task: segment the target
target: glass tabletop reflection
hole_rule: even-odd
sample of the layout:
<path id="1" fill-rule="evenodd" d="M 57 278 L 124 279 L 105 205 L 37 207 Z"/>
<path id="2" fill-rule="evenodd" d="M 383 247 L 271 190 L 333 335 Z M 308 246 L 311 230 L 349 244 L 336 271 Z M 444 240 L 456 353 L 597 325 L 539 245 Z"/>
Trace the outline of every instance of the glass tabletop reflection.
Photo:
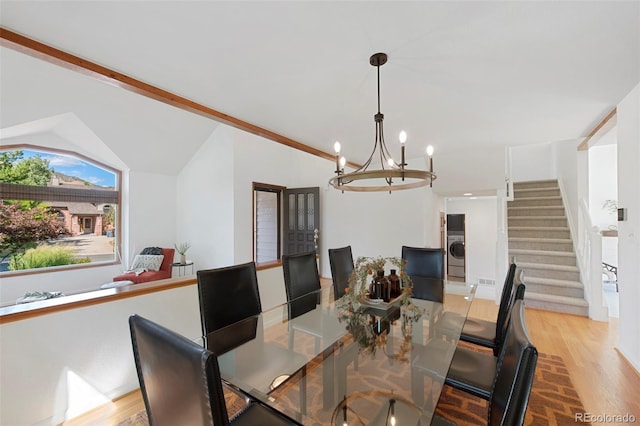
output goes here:
<path id="1" fill-rule="evenodd" d="M 315 299 L 310 310 L 294 318 L 290 317 L 292 301 L 209 334 L 205 339 L 207 347 L 217 354 L 222 377 L 230 385 L 308 425 L 339 425 L 348 424 L 388 424 L 390 417 L 395 417 L 397 424 L 430 424 L 449 366 L 471 303 L 475 294 L 475 286 L 459 282 L 445 282 L 445 297 L 442 303 L 408 297 L 386 303 L 344 297 L 334 301 L 331 286 L 303 297 Z"/>

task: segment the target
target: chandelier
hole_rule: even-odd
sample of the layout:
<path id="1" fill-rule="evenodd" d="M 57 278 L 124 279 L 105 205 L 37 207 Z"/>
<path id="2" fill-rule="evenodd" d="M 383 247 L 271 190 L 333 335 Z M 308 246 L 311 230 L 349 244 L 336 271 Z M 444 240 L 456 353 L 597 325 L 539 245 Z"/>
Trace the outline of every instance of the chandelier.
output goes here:
<path id="1" fill-rule="evenodd" d="M 380 111 L 380 67 L 387 62 L 387 55 L 383 53 L 376 53 L 370 57 L 370 65 L 377 67 L 377 95 L 378 111 L 374 116 L 376 131 L 375 142 L 373 150 L 367 161 L 360 167 L 353 172 L 345 173 L 344 168 L 346 161 L 345 157 L 340 156 L 341 147 L 339 142 L 334 143 L 334 149 L 336 153 L 336 175 L 328 183 L 335 188 L 343 191 L 371 192 L 382 191 L 395 191 L 422 187 L 427 185 L 431 185 L 436 176 L 433 172 L 433 147 L 428 145 L 426 153 L 428 157 L 429 170 L 415 170 L 406 168 L 405 152 L 406 132 L 402 131 L 399 136 L 401 151 L 400 162 L 396 162 L 388 151 L 384 138 L 383 124 L 384 116 Z M 381 168 L 377 169 L 369 167 L 379 159 Z"/>

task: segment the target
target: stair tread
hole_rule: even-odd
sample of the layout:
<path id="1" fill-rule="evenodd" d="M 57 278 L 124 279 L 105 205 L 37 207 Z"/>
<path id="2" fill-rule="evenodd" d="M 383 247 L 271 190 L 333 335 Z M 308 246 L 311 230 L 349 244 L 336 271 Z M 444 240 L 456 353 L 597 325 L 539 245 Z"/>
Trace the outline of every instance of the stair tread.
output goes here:
<path id="1" fill-rule="evenodd" d="M 525 292 L 525 301 L 528 299 L 532 300 L 570 305 L 588 307 L 588 303 L 583 298 L 546 294 L 531 292 Z"/>
<path id="2" fill-rule="evenodd" d="M 577 281 L 561 280 L 549 278 L 527 277 L 525 272 L 525 276 L 524 280 L 526 284 L 539 284 L 553 286 L 567 287 L 574 288 L 578 288 L 583 289 L 583 284 Z"/>
<path id="3" fill-rule="evenodd" d="M 551 196 L 540 196 L 524 197 L 520 197 L 514 198 L 514 200 L 508 202 L 511 202 L 523 200 L 530 200 L 528 201 L 535 200 L 562 200 L 562 197 L 559 195 L 555 195 Z"/>
<path id="4" fill-rule="evenodd" d="M 557 219 L 555 220 L 562 219 L 566 219 L 566 215 L 558 216 L 545 216 L 539 215 L 541 216 L 512 216 L 507 219 L 509 220 L 516 219 L 521 220 L 519 219 L 529 220 L 534 219 L 538 220 L 547 219 Z"/>
<path id="5" fill-rule="evenodd" d="M 529 192 L 538 191 L 542 191 L 546 190 L 550 191 L 559 190 L 559 186 L 555 187 L 544 187 L 524 188 L 520 188 L 516 190 L 519 192 L 524 192 L 531 191 Z"/>
<path id="6" fill-rule="evenodd" d="M 542 242 L 550 242 L 565 243 L 569 243 L 573 240 L 569 239 L 562 239 L 546 238 L 524 237 L 509 237 L 508 240 L 511 241 L 518 241 L 523 242 L 521 241 Z"/>
<path id="7" fill-rule="evenodd" d="M 539 263 L 523 262 L 519 262 L 518 267 L 526 270 L 527 268 L 534 269 L 542 269 L 558 271 L 573 272 L 579 272 L 579 268 L 576 266 L 565 265 L 549 264 Z"/>
<path id="8" fill-rule="evenodd" d="M 557 179 L 541 179 L 537 180 L 521 181 L 513 182 L 514 185 L 522 184 L 541 183 L 546 183 L 557 182 Z"/>
<path id="9" fill-rule="evenodd" d="M 575 254 L 573 252 L 561 251 L 547 251 L 543 250 L 521 249 L 517 249 L 509 249 L 509 254 L 522 254 L 533 255 L 554 256 L 558 256 L 575 257 Z"/>
<path id="10" fill-rule="evenodd" d="M 560 226 L 556 227 L 550 226 L 514 226 L 512 227 L 508 227 L 508 230 L 513 230 L 517 231 L 526 230 L 531 230 L 552 231 L 569 231 L 569 227 Z"/>
<path id="11" fill-rule="evenodd" d="M 561 205 L 556 206 L 552 205 L 553 206 L 508 206 L 508 209 L 518 210 L 527 209 L 531 210 L 532 209 L 556 209 L 565 208 Z"/>

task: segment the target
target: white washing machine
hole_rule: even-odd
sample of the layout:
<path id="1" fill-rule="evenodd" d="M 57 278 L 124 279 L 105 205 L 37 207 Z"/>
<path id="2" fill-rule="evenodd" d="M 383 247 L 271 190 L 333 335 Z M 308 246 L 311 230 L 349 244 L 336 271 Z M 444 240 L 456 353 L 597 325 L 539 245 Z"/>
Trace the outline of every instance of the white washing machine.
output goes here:
<path id="1" fill-rule="evenodd" d="M 455 277 L 465 278 L 465 252 L 464 235 L 453 234 L 447 236 L 447 275 Z"/>

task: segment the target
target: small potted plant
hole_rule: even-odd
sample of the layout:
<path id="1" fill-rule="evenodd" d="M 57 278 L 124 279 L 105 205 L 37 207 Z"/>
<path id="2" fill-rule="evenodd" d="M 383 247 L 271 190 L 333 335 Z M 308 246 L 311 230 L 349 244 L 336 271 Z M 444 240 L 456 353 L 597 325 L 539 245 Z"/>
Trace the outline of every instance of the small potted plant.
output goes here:
<path id="1" fill-rule="evenodd" d="M 174 246 L 176 250 L 180 256 L 179 259 L 179 263 L 183 265 L 186 264 L 186 253 L 190 247 L 192 245 L 188 242 L 182 242 L 184 243 L 175 244 Z"/>

